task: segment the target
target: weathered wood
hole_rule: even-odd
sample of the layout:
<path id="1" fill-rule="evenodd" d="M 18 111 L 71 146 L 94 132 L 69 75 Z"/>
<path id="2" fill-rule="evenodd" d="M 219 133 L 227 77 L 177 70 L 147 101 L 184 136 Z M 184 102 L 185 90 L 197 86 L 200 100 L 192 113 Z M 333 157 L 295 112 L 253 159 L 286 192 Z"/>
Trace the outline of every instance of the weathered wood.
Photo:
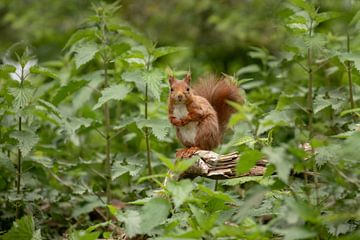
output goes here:
<path id="1" fill-rule="evenodd" d="M 266 169 L 266 164 L 269 162 L 265 159 L 259 160 L 256 165 L 249 172 L 236 176 L 236 166 L 238 161 L 241 161 L 239 154 L 235 152 L 223 155 L 221 155 L 211 151 L 200 150 L 193 155 L 201 157 L 188 169 L 184 173 L 179 176 L 179 179 L 184 178 L 194 178 L 198 176 L 214 179 L 227 179 L 246 176 L 261 176 L 265 173 Z"/>

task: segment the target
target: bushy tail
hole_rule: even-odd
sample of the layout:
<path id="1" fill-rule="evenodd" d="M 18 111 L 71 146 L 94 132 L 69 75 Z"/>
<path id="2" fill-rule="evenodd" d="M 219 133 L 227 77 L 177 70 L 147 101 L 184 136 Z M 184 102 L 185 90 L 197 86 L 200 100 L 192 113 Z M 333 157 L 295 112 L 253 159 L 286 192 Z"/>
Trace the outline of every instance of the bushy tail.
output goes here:
<path id="1" fill-rule="evenodd" d="M 240 90 L 234 81 L 226 77 L 218 78 L 214 75 L 211 75 L 200 79 L 192 88 L 195 94 L 203 97 L 207 99 L 213 107 L 217 113 L 217 114 L 221 136 L 222 136 L 226 128 L 226 126 L 231 116 L 236 110 L 228 104 L 227 101 L 231 101 L 236 102 L 241 104 L 245 101 L 240 94 Z"/>

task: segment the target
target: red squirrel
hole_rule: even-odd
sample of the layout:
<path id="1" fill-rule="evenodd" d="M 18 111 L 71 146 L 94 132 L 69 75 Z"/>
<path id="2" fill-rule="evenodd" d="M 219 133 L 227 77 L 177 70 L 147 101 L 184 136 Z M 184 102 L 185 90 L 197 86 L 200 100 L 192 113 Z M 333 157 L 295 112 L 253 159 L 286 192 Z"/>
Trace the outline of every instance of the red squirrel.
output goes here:
<path id="1" fill-rule="evenodd" d="M 231 101 L 243 104 L 243 99 L 240 94 L 240 89 L 235 83 L 225 78 L 219 80 L 212 76 L 198 80 L 200 81 L 192 87 L 190 85 L 192 74 L 188 73 L 183 80 L 178 80 L 173 76 L 169 76 L 170 91 L 168 101 L 168 113 L 169 119 L 172 125 L 176 126 L 176 130 L 177 136 L 181 142 L 186 148 L 178 150 L 176 154 L 176 158 L 186 158 L 191 157 L 197 150 L 212 150 L 220 144 L 227 124 L 230 118 L 231 114 L 235 112 L 234 108 L 229 105 L 226 101 Z"/>

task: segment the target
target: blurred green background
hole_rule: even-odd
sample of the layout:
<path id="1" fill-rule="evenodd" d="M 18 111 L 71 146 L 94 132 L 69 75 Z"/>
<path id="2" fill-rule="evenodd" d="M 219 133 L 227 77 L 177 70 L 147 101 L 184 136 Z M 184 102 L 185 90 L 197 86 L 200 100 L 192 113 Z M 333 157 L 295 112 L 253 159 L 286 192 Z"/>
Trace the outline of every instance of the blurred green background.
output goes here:
<path id="1" fill-rule="evenodd" d="M 283 14 L 283 7 L 287 2 L 280 0 L 221 0 L 217 1 L 205 0 L 194 1 L 190 0 L 173 1 L 161 0 L 139 0 L 135 1 L 125 0 L 120 2 L 122 7 L 118 14 L 120 18 L 137 28 L 140 32 L 144 33 L 160 46 L 165 45 L 184 46 L 189 47 L 189 52 L 172 56 L 172 60 L 163 60 L 171 63 L 172 67 L 186 69 L 190 68 L 197 74 L 212 71 L 218 73 L 225 72 L 232 75 L 241 67 L 255 61 L 246 54 L 251 46 L 261 47 L 269 50 L 272 55 L 279 55 L 287 39 L 285 28 L 280 24 L 279 19 Z M 69 0 L 60 1 L 42 0 L 1 0 L 0 5 L 0 15 L 1 19 L 0 32 L 0 52 L 4 52 L 13 42 L 23 41 L 30 43 L 40 61 L 44 61 L 56 58 L 60 54 L 65 43 L 71 34 L 77 29 L 84 27 L 83 22 L 91 13 L 91 1 L 79 0 L 75 1 Z M 323 23 L 318 29 L 330 30 L 335 35 L 344 35 L 346 31 L 346 24 L 359 7 L 359 1 L 347 0 L 324 0 L 315 1 L 322 11 L 339 11 L 344 13 L 342 17 Z M 351 40 L 354 46 L 360 49 L 359 38 Z"/>

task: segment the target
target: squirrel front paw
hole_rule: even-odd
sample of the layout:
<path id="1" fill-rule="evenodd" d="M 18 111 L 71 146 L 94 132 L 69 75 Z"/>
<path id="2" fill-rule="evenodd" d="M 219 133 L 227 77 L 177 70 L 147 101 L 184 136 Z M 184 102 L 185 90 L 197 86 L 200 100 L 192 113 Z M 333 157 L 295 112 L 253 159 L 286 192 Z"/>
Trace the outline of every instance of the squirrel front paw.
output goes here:
<path id="1" fill-rule="evenodd" d="M 183 126 L 183 124 L 181 120 L 174 118 L 172 118 L 171 121 L 172 124 L 176 126 Z"/>

